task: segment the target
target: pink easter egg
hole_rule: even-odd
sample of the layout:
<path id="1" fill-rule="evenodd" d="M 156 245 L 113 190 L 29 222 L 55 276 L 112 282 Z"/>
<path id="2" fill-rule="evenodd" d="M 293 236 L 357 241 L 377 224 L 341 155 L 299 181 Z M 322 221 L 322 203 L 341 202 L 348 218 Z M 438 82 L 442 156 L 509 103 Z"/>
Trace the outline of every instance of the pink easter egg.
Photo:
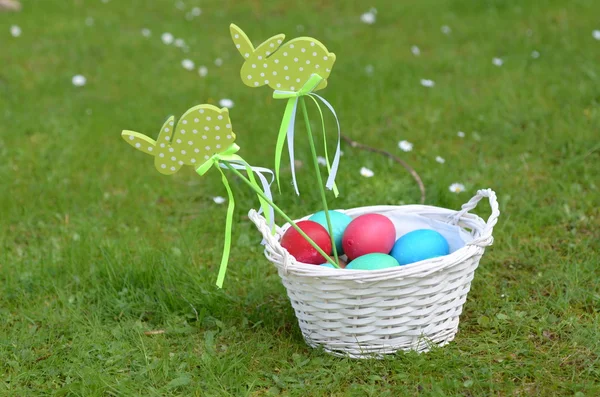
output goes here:
<path id="1" fill-rule="evenodd" d="M 347 227 L 343 235 L 342 244 L 345 253 L 350 260 L 371 253 L 378 253 L 389 254 L 396 240 L 396 234 L 394 225 L 390 219 L 380 214 L 364 214 L 354 219 Z"/>

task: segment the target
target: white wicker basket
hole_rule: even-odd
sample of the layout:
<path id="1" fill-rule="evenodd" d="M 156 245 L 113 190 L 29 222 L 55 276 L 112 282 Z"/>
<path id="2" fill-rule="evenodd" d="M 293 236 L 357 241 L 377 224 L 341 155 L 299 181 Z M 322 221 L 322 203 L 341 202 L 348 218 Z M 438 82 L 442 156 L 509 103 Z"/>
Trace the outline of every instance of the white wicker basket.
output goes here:
<path id="1" fill-rule="evenodd" d="M 306 343 L 313 347 L 320 347 L 332 354 L 357 358 L 364 358 L 394 353 L 399 350 L 427 351 L 434 344 L 442 346 L 452 341 L 458 329 L 459 318 L 477 267 L 486 247 L 493 243 L 492 231 L 500 213 L 494 190 L 482 190 L 458 211 L 422 205 L 364 207 L 343 211 L 353 217 L 368 213 L 397 213 L 416 214 L 468 229 L 473 240 L 449 255 L 398 267 L 372 271 L 332 269 L 297 262 L 279 243 L 280 236 L 289 226 L 279 229 L 273 237 L 264 218 L 251 209 L 249 216 L 265 238 L 265 255 L 276 266 L 294 309 Z M 487 223 L 477 216 L 469 213 L 483 197 L 489 198 L 492 211 Z"/>

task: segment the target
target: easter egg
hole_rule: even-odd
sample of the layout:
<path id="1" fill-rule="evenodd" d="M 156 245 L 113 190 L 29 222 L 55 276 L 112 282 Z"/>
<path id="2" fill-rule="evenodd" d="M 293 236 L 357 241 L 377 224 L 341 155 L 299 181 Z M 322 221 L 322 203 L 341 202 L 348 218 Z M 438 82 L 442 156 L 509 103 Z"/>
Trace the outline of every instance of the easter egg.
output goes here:
<path id="1" fill-rule="evenodd" d="M 331 264 L 327 262 L 325 263 L 324 263 L 318 266 L 328 268 L 334 268 L 335 270 L 335 267 Z"/>
<path id="2" fill-rule="evenodd" d="M 338 264 L 341 269 L 346 268 L 347 264 L 342 258 L 338 257 Z M 324 262 L 326 263 L 321 264 L 321 266 L 335 268 L 331 263 L 328 262 Z M 329 257 L 334 261 L 335 261 L 335 258 L 332 256 Z"/>
<path id="3" fill-rule="evenodd" d="M 391 254 L 398 261 L 400 265 L 404 265 L 424 260 L 449 254 L 449 246 L 447 241 L 441 234 L 436 231 L 427 229 L 419 229 L 408 233 L 399 238 L 394 245 Z"/>
<path id="4" fill-rule="evenodd" d="M 399 266 L 398 261 L 393 257 L 389 255 L 380 253 L 373 253 L 361 256 L 355 259 L 347 265 L 346 269 L 353 270 L 376 270 Z"/>
<path id="5" fill-rule="evenodd" d="M 345 214 L 338 211 L 330 210 L 329 213 L 329 217 L 331 222 L 333 235 L 338 255 L 343 254 L 342 239 L 344 232 L 346 228 L 350 223 L 353 219 L 349 216 Z M 327 220 L 324 211 L 319 211 L 311 216 L 309 220 L 316 222 L 323 226 L 327 230 L 329 230 Z"/>
<path id="6" fill-rule="evenodd" d="M 287 250 L 294 258 L 300 262 L 312 264 L 320 264 L 327 260 L 295 229 L 291 226 L 284 234 L 281 239 L 281 246 Z M 330 237 L 326 229 L 316 222 L 307 220 L 298 222 L 295 224 L 327 254 L 331 254 L 332 250 L 332 246 Z"/>
<path id="7" fill-rule="evenodd" d="M 350 261 L 361 256 L 372 253 L 379 253 L 388 254 L 392 248 L 396 239 L 396 234 L 394 225 L 390 219 L 380 214 L 366 214 L 353 219 L 346 229 L 343 236 L 342 242 L 343 250 Z"/>

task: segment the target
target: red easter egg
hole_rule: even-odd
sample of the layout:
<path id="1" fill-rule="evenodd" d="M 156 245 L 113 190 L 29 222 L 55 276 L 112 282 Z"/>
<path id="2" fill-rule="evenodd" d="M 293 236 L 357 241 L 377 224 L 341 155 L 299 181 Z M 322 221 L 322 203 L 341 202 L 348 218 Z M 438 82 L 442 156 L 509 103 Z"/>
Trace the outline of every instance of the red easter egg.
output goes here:
<path id="1" fill-rule="evenodd" d="M 281 238 L 281 245 L 295 258 L 300 262 L 318 265 L 327 261 L 297 230 L 290 226 Z M 306 220 L 295 223 L 299 228 L 319 246 L 323 251 L 329 255 L 332 251 L 332 245 L 330 236 L 326 229 L 319 224 L 313 221 Z"/>
<path id="2" fill-rule="evenodd" d="M 363 255 L 374 253 L 378 253 L 389 254 L 394 245 L 396 238 L 395 227 L 390 219 L 380 214 L 365 214 L 354 219 L 347 227 L 343 235 L 342 244 L 345 253 L 350 261 Z"/>

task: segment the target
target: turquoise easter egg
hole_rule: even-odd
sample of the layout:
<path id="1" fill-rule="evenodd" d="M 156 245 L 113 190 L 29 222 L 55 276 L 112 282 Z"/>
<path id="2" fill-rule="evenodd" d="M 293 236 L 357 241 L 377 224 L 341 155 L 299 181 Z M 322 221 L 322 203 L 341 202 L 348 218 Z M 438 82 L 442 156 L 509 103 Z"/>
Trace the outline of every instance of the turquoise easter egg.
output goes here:
<path id="1" fill-rule="evenodd" d="M 397 260 L 400 265 L 404 265 L 424 260 L 449 254 L 449 246 L 447 241 L 441 234 L 436 231 L 427 229 L 419 229 L 408 233 L 400 237 L 394 245 L 390 254 Z"/>
<path id="2" fill-rule="evenodd" d="M 334 239 L 338 255 L 343 255 L 342 238 L 348 224 L 352 221 L 352 217 L 338 211 L 329 210 L 329 215 L 332 226 L 333 234 Z M 324 211 L 319 211 L 311 216 L 309 219 L 310 220 L 320 224 L 327 230 L 329 231 L 326 217 Z"/>
<path id="3" fill-rule="evenodd" d="M 371 253 L 359 257 L 350 262 L 346 267 L 346 269 L 355 270 L 376 270 L 399 266 L 398 261 L 393 257 L 389 255 L 380 253 Z"/>

